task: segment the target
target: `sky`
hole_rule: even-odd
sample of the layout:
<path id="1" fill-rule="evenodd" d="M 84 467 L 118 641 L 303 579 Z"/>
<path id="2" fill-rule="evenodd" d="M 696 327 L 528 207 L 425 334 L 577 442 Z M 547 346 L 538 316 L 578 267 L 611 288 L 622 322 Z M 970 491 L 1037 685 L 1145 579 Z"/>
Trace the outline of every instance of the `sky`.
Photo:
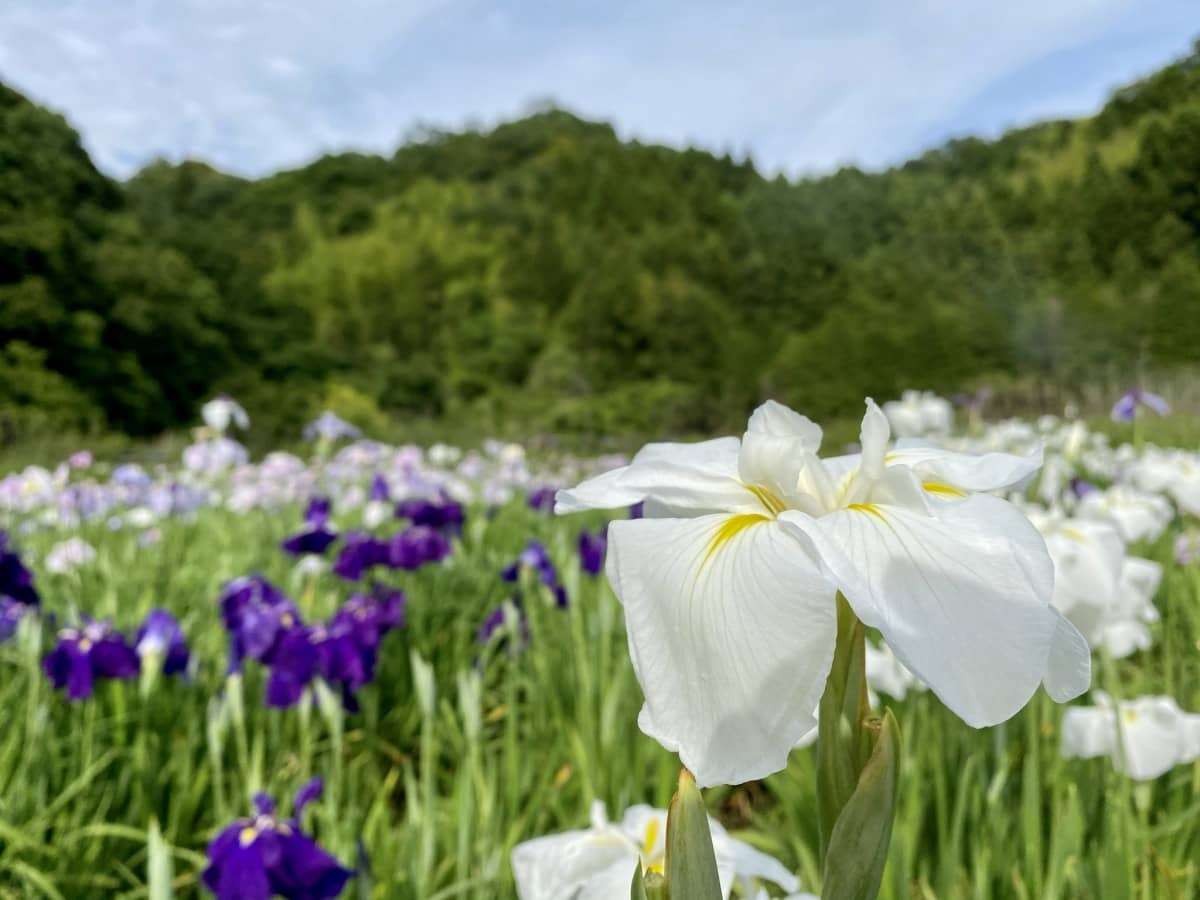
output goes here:
<path id="1" fill-rule="evenodd" d="M 153 159 L 203 159 L 223 170 L 251 177 L 302 164 L 324 153 L 350 149 L 387 153 L 421 129 L 493 125 L 551 100 L 583 116 L 611 121 L 622 136 L 749 157 L 765 172 L 809 176 L 852 163 L 873 169 L 902 161 L 955 135 L 996 135 L 1017 124 L 1094 112 L 1115 88 L 1185 53 L 1200 32 L 1200 0 L 766 0 L 743 4 L 697 0 L 626 0 L 486 3 L 473 0 L 4 0 L 0 7 L 0 79 L 68 117 L 101 170 L 125 178 Z"/>

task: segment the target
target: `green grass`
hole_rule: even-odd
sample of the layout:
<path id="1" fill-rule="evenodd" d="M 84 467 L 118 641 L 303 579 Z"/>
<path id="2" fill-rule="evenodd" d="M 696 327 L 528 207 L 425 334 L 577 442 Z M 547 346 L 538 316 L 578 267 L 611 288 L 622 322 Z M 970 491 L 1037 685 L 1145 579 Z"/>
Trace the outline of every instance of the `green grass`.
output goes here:
<path id="1" fill-rule="evenodd" d="M 349 592 L 330 574 L 301 584 L 276 546 L 299 513 L 238 515 L 216 510 L 164 525 L 161 543 L 141 549 L 132 535 L 89 525 L 82 534 L 101 551 L 94 565 L 65 576 L 37 575 L 47 611 L 68 622 L 81 610 L 131 629 L 153 605 L 179 614 L 201 664 L 194 681 L 160 680 L 146 697 L 135 683 L 105 683 L 91 701 L 71 704 L 52 692 L 38 666 L 53 634 L 36 632 L 0 646 L 0 898 L 147 898 L 147 839 L 154 821 L 171 849 L 176 897 L 196 897 L 206 840 L 247 807 L 251 793 L 264 788 L 283 800 L 314 773 L 327 778 L 327 797 L 313 809 L 315 832 L 345 863 L 370 870 L 345 896 L 385 898 L 512 898 L 508 858 L 517 841 L 586 824 L 589 802 L 600 797 L 614 814 L 639 801 L 666 806 L 676 778 L 677 761 L 636 729 L 640 695 L 627 655 L 620 608 L 607 585 L 578 571 L 573 544 L 584 519 L 551 519 L 514 504 L 490 519 L 477 510 L 451 563 L 395 579 L 408 593 L 408 626 L 386 640 L 376 684 L 363 691 L 363 712 L 346 717 L 333 702 L 279 712 L 262 708 L 262 673 L 251 663 L 241 688 L 225 680 L 226 644 L 214 603 L 223 580 L 259 570 L 284 587 L 310 617 L 326 616 Z M 1200 765 L 1177 768 L 1152 784 L 1137 786 L 1113 772 L 1108 761 L 1062 761 L 1057 750 L 1062 710 L 1041 694 L 1019 716 L 997 728 L 974 732 L 924 692 L 892 706 L 901 722 L 905 749 L 899 809 L 883 898 L 1190 898 L 1200 895 Z M 799 870 L 808 889 L 818 884 L 814 754 L 795 750 L 788 769 L 762 783 L 706 792 L 712 810 L 738 834 Z M 1167 691 L 1186 709 L 1200 711 L 1200 573 L 1169 567 L 1157 601 L 1163 614 L 1153 649 L 1122 662 L 1098 661 L 1096 683 L 1120 697 Z M 562 612 L 546 596 L 529 603 L 531 641 L 521 652 L 501 646 L 481 654 L 473 635 L 483 616 L 511 591 L 496 574 L 534 535 L 548 542 L 574 602 Z M 44 532 L 22 538 L 22 547 L 40 559 L 57 536 Z M 1170 534 L 1143 554 L 1168 562 Z"/>

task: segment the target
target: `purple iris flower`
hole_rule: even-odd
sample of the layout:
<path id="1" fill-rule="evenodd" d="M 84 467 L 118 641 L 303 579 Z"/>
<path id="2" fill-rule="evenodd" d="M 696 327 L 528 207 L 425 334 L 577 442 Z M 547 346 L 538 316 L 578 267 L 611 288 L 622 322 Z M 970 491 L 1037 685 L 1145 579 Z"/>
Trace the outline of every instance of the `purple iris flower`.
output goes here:
<path id="1" fill-rule="evenodd" d="M 295 556 L 310 554 L 321 555 L 337 540 L 337 532 L 329 527 L 330 501 L 327 497 L 319 497 L 310 498 L 304 516 L 306 525 L 303 530 L 285 539 L 280 546 L 284 551 Z"/>
<path id="2" fill-rule="evenodd" d="M 1135 420 L 1139 407 L 1147 407 L 1160 416 L 1167 415 L 1170 411 L 1169 405 L 1163 397 L 1148 391 L 1143 391 L 1137 387 L 1126 392 L 1112 407 L 1111 416 L 1112 420 L 1118 422 L 1131 422 Z"/>
<path id="3" fill-rule="evenodd" d="M 344 701 L 349 709 L 356 710 L 353 693 L 374 679 L 379 645 L 388 632 L 404 625 L 406 600 L 404 592 L 376 585 L 370 594 L 355 594 L 338 610 L 326 626 L 319 630 L 318 651 L 320 673 L 328 683 L 342 687 Z"/>
<path id="4" fill-rule="evenodd" d="M 10 548 L 8 534 L 0 529 L 0 596 L 7 596 L 16 602 L 30 606 L 39 605 L 39 596 L 33 584 L 33 576 L 29 569 L 24 565 L 16 552 Z"/>
<path id="5" fill-rule="evenodd" d="M 20 603 L 7 596 L 0 596 L 0 642 L 7 640 L 15 633 L 23 616 L 31 607 L 26 604 Z"/>
<path id="6" fill-rule="evenodd" d="M 341 689 L 344 706 L 353 713 L 359 708 L 354 693 L 374 679 L 379 646 L 386 633 L 404 624 L 405 597 L 403 592 L 376 585 L 370 593 L 355 594 L 338 610 L 328 623 L 295 631 L 282 641 L 273 659 L 267 691 L 268 705 L 289 706 L 297 702 L 312 679 L 319 675 L 330 685 Z"/>
<path id="7" fill-rule="evenodd" d="M 385 502 L 390 500 L 390 489 L 387 481 L 381 474 L 376 473 L 372 480 L 369 496 L 369 500 L 379 502 Z"/>
<path id="8" fill-rule="evenodd" d="M 280 708 L 290 707 L 300 700 L 306 689 L 318 672 L 319 658 L 317 646 L 314 640 L 314 631 L 304 627 L 288 630 L 279 640 L 268 663 L 270 670 L 266 688 L 266 702 L 268 706 Z"/>
<path id="9" fill-rule="evenodd" d="M 392 569 L 415 570 L 428 563 L 439 562 L 450 554 L 451 546 L 444 534 L 433 527 L 424 525 L 415 525 L 393 536 L 387 544 L 387 563 Z"/>
<path id="10" fill-rule="evenodd" d="M 68 699 L 77 700 L 91 697 L 96 679 L 126 679 L 138 676 L 140 669 L 139 657 L 122 635 L 114 630 L 109 623 L 88 620 L 81 629 L 65 629 L 60 631 L 58 645 L 43 659 L 43 670 L 56 690 L 65 688 Z"/>
<path id="11" fill-rule="evenodd" d="M 508 582 L 518 582 L 521 569 L 529 569 L 536 572 L 541 583 L 551 590 L 559 607 L 567 607 L 568 600 L 565 589 L 559 582 L 557 570 L 550 558 L 545 546 L 536 540 L 531 540 L 516 560 L 501 572 L 501 579 Z"/>
<path id="12" fill-rule="evenodd" d="M 543 486 L 532 491 L 527 498 L 527 503 L 530 508 L 537 511 L 549 513 L 554 511 L 556 489 L 548 486 Z"/>
<path id="13" fill-rule="evenodd" d="M 443 495 L 438 501 L 416 499 L 403 501 L 396 505 L 396 517 L 409 519 L 413 525 L 426 526 L 454 534 L 460 533 L 464 520 L 464 511 L 460 504 Z"/>
<path id="14" fill-rule="evenodd" d="M 279 820 L 271 797 L 261 794 L 254 797 L 255 816 L 237 820 L 221 831 L 208 847 L 208 865 L 202 876 L 203 884 L 221 900 L 268 900 L 275 895 L 290 900 L 327 900 L 338 897 L 353 874 L 303 832 L 300 820 L 304 807 L 321 796 L 322 784 L 318 778 L 301 787 L 296 796 L 291 820 Z"/>
<path id="15" fill-rule="evenodd" d="M 639 502 L 629 507 L 629 519 L 639 519 L 644 517 L 644 501 L 639 501 Z"/>
<path id="16" fill-rule="evenodd" d="M 353 594 L 334 615 L 331 624 L 344 623 L 353 630 L 357 643 L 373 650 L 378 647 L 383 637 L 391 630 L 405 626 L 406 597 L 403 591 L 376 585 L 369 594 Z"/>
<path id="17" fill-rule="evenodd" d="M 239 671 L 243 660 L 249 658 L 269 664 L 283 636 L 303 625 L 298 609 L 280 590 L 260 575 L 253 575 L 233 580 L 225 586 L 219 600 L 223 622 L 231 637 L 230 672 Z"/>
<path id="18" fill-rule="evenodd" d="M 346 540 L 333 566 L 334 573 L 343 578 L 353 581 L 359 581 L 366 570 L 374 566 L 386 564 L 389 558 L 389 546 L 387 542 L 378 539 L 364 532 L 353 532 L 346 535 Z"/>
<path id="19" fill-rule="evenodd" d="M 178 622 L 172 614 L 162 609 L 155 609 L 148 613 L 136 636 L 134 649 L 140 658 L 152 656 L 162 661 L 162 671 L 166 676 L 187 672 L 190 660 L 190 652 L 183 632 Z"/>
<path id="20" fill-rule="evenodd" d="M 586 530 L 579 533 L 578 546 L 582 570 L 591 575 L 597 575 L 603 570 L 607 546 L 607 537 L 606 530 L 601 530 L 594 534 Z"/>

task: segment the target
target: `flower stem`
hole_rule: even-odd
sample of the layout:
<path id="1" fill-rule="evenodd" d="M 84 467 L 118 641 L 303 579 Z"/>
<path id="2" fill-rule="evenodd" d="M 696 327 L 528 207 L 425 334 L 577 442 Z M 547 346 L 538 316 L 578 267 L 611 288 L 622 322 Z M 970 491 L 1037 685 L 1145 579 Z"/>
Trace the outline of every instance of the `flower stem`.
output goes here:
<path id="1" fill-rule="evenodd" d="M 836 648 L 831 670 L 819 708 L 819 727 L 817 747 L 817 786 L 820 835 L 820 858 L 824 864 L 832 831 L 839 814 L 854 792 L 860 774 L 870 754 L 873 741 L 866 722 L 871 716 L 865 671 L 865 630 L 840 592 L 837 597 L 838 619 Z"/>

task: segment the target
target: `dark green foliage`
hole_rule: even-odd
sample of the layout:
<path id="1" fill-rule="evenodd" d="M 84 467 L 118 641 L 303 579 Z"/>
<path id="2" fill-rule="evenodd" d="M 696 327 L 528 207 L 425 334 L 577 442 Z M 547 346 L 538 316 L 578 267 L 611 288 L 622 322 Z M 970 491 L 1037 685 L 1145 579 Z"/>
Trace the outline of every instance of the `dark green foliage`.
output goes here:
<path id="1" fill-rule="evenodd" d="M 303 419 L 327 403 L 347 401 L 366 417 L 438 419 L 518 432 L 694 432 L 736 427 L 748 405 L 770 393 L 822 416 L 855 413 L 863 395 L 890 396 L 909 386 L 948 391 L 980 384 L 1073 387 L 1104 373 L 1166 368 L 1200 361 L 1200 58 L 1193 55 L 1120 92 L 1093 119 L 1036 124 L 991 141 L 959 139 L 887 173 L 850 170 L 808 181 L 765 180 L 747 162 L 619 140 L 611 128 L 552 108 L 487 132 L 420 134 L 389 158 L 344 153 L 254 182 L 228 176 L 200 163 L 152 164 L 123 186 L 96 173 L 67 124 L 7 89 L 0 90 L 0 337 L 13 369 L 0 384 L 0 406 L 14 422 L 17 408 L 37 407 L 41 419 L 77 428 L 81 418 L 140 435 L 188 424 L 203 398 L 223 388 L 245 400 L 263 440 L 295 435 Z"/>

